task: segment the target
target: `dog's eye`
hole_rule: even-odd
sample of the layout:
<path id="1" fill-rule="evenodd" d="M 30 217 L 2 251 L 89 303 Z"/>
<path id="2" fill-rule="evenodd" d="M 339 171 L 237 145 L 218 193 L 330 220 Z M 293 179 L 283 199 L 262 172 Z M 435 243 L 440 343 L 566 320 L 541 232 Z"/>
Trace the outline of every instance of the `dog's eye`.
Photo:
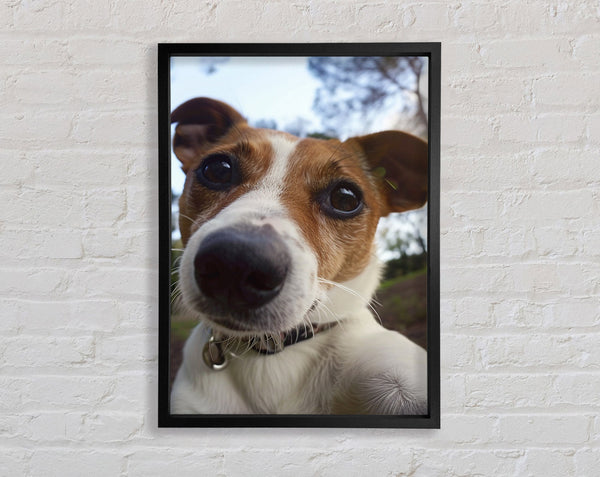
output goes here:
<path id="1" fill-rule="evenodd" d="M 235 158 L 226 154 L 214 154 L 205 158 L 196 172 L 196 178 L 205 186 L 211 189 L 218 190 L 226 189 L 240 182 L 237 165 Z"/>
<path id="2" fill-rule="evenodd" d="M 335 183 L 328 187 L 321 199 L 321 206 L 325 213 L 333 217 L 342 219 L 354 217 L 359 214 L 363 207 L 362 193 L 357 185 L 345 181 Z"/>

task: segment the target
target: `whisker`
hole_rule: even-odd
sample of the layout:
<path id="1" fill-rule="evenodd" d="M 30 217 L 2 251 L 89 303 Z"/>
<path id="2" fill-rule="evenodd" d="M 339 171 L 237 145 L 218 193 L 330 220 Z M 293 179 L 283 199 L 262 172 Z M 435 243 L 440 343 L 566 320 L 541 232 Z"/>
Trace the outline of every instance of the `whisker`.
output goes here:
<path id="1" fill-rule="evenodd" d="M 382 320 L 378 312 L 371 303 L 372 302 L 380 306 L 383 305 L 376 300 L 368 300 L 354 290 L 337 282 L 336 282 L 319 277 L 317 279 L 319 283 L 328 284 L 348 293 L 362 300 L 365 305 L 370 308 L 377 318 L 380 324 L 382 324 Z"/>

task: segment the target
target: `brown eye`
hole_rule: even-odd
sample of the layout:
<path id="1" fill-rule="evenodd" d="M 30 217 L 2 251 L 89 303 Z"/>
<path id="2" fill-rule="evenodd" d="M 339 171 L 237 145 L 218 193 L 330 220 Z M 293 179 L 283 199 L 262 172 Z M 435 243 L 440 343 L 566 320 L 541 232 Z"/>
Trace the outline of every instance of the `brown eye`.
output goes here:
<path id="1" fill-rule="evenodd" d="M 223 190 L 239 183 L 239 174 L 237 164 L 235 158 L 226 154 L 214 154 L 205 158 L 196 172 L 196 177 L 198 181 L 208 188 L 215 190 Z"/>
<path id="2" fill-rule="evenodd" d="M 318 200 L 323 211 L 328 215 L 334 218 L 343 219 L 351 218 L 356 216 L 362 211 L 364 204 L 360 188 L 356 185 L 348 181 L 340 181 L 332 184 L 318 196 Z"/>
<path id="3" fill-rule="evenodd" d="M 340 184 L 331 191 L 330 200 L 332 207 L 337 210 L 343 212 L 353 212 L 360 206 L 360 199 L 356 193 L 348 186 L 344 184 Z"/>

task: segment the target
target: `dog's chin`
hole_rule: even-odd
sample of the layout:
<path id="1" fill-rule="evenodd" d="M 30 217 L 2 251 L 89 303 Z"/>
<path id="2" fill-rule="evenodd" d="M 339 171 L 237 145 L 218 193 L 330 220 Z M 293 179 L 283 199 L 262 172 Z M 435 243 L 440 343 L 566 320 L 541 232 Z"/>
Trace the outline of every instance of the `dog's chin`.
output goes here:
<path id="1" fill-rule="evenodd" d="M 306 322 L 306 318 L 315 308 L 315 304 L 305 309 L 301 308 L 295 312 L 288 311 L 276 313 L 271 306 L 264 306 L 256 309 L 246 310 L 231 310 L 217 304 L 204 300 L 199 297 L 189 307 L 199 315 L 199 319 L 214 331 L 230 336 L 241 337 L 248 337 L 266 334 L 276 334 L 286 332 Z M 294 320 L 289 318 L 298 317 Z"/>

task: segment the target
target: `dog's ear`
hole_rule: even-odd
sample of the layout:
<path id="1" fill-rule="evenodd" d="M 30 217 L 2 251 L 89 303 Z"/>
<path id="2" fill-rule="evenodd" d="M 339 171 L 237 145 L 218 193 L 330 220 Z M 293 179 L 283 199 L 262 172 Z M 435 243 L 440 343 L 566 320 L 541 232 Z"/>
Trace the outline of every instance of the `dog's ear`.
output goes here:
<path id="1" fill-rule="evenodd" d="M 382 215 L 386 215 L 392 212 L 401 212 L 421 207 L 426 203 L 428 186 L 428 146 L 426 142 L 415 136 L 399 131 L 386 131 L 348 139 L 345 143 L 353 147 L 359 147 L 363 154 L 378 184 L 379 189 L 385 199 L 387 208 Z"/>
<path id="2" fill-rule="evenodd" d="M 182 168 L 186 173 L 190 164 L 201 152 L 206 146 L 222 137 L 234 124 L 246 121 L 237 111 L 225 103 L 209 98 L 200 97 L 192 99 L 178 106 L 171 114 L 171 123 L 178 123 L 173 140 L 173 149 L 175 154 L 182 163 Z"/>

